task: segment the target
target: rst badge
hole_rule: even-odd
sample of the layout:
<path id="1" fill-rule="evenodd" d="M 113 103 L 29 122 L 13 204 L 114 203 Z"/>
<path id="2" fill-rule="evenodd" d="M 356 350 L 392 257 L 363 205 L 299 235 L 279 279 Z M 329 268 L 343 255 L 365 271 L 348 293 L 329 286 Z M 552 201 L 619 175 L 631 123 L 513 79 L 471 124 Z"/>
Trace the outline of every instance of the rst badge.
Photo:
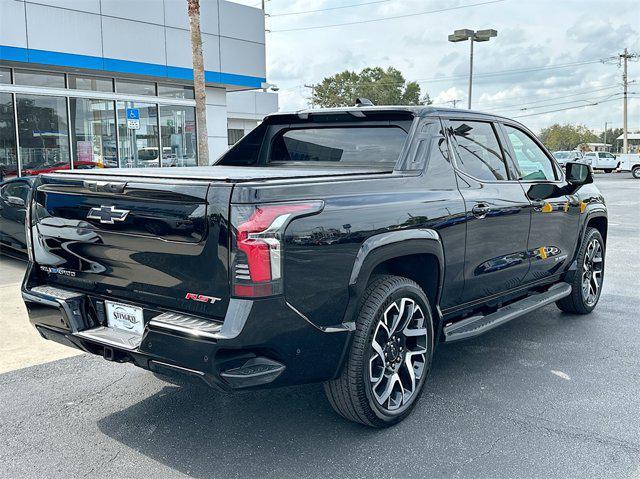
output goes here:
<path id="1" fill-rule="evenodd" d="M 87 215 L 87 219 L 97 220 L 101 223 L 106 224 L 114 224 L 115 221 L 120 222 L 124 221 L 130 212 L 129 210 L 120 209 L 116 209 L 115 206 L 103 206 L 91 208 L 91 209 Z"/>
<path id="2" fill-rule="evenodd" d="M 216 297 L 207 296 L 195 293 L 187 293 L 184 299 L 191 300 L 206 303 L 213 304 L 221 299 Z"/>

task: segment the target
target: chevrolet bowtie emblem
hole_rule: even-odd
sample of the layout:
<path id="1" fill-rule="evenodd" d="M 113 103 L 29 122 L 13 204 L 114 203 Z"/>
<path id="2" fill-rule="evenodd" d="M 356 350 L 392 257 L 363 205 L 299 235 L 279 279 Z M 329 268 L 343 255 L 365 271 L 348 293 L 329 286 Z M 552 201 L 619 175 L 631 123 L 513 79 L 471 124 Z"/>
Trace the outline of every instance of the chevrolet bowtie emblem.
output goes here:
<path id="1" fill-rule="evenodd" d="M 97 220 L 101 223 L 106 224 L 113 224 L 117 221 L 120 222 L 125 220 L 130 211 L 129 210 L 117 209 L 113 206 L 106 206 L 101 206 L 92 208 L 87 215 L 87 219 Z"/>

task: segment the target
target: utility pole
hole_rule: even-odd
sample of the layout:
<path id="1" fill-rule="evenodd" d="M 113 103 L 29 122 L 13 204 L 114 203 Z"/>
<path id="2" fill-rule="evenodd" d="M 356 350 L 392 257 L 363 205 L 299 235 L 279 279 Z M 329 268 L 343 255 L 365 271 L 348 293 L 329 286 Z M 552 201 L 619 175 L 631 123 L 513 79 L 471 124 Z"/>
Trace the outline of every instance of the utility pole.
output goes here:
<path id="1" fill-rule="evenodd" d="M 315 105 L 314 104 L 315 88 L 317 87 L 314 85 L 310 85 L 304 84 L 304 87 L 307 88 L 311 89 L 312 95 L 311 93 L 311 97 L 309 101 L 310 103 L 310 107 L 313 109 Z"/>
<path id="2" fill-rule="evenodd" d="M 628 153 L 628 83 L 629 85 L 628 76 L 628 61 L 638 61 L 639 56 L 638 53 L 629 53 L 627 48 L 625 48 L 623 53 L 618 54 L 618 55 L 601 60 L 604 63 L 617 62 L 619 67 L 623 66 L 623 74 L 622 78 L 623 82 L 623 146 L 622 153 Z"/>
<path id="3" fill-rule="evenodd" d="M 608 148 L 606 147 L 607 141 L 607 128 L 608 122 L 605 122 L 604 133 L 603 137 L 603 141 L 605 145 L 605 150 Z"/>

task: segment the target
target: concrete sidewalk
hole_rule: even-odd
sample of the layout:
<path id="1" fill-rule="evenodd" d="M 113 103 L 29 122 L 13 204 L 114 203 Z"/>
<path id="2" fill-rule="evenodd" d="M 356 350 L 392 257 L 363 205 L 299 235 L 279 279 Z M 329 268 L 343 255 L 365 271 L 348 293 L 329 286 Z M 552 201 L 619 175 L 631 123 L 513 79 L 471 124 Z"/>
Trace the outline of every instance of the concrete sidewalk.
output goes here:
<path id="1" fill-rule="evenodd" d="M 29 323 L 24 305 L 20 295 L 20 286 L 24 273 L 26 262 L 0 255 L 0 374 L 14 370 L 77 355 L 82 353 L 78 350 L 63 346 L 51 341 L 45 341 Z"/>

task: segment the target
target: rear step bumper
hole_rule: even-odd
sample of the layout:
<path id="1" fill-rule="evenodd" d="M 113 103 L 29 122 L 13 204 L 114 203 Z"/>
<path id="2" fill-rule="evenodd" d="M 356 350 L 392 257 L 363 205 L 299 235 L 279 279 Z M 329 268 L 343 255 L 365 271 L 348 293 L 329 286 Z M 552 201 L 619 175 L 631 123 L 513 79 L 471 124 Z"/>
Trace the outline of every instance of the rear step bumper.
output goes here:
<path id="1" fill-rule="evenodd" d="M 109 328 L 98 319 L 88 304 L 96 301 L 96 297 L 51 286 L 37 286 L 29 288 L 23 285 L 22 293 L 30 320 L 42 337 L 98 355 L 115 362 L 129 362 L 163 376 L 187 376 L 198 378 L 211 386 L 224 390 L 271 386 L 283 386 L 332 379 L 337 373 L 345 346 L 350 339 L 348 331 L 324 332 L 310 324 L 286 306 L 283 297 L 254 301 L 231 299 L 224 320 L 214 321 L 178 313 L 156 312 L 150 320 L 145 307 L 145 327 L 142 336 Z"/>
<path id="2" fill-rule="evenodd" d="M 563 282 L 555 285 L 544 292 L 532 295 L 503 307 L 492 313 L 484 316 L 475 316 L 453 323 L 449 324 L 444 327 L 445 342 L 452 342 L 466 339 L 478 336 L 503 324 L 537 309 L 557 301 L 571 294 L 571 285 Z"/>

